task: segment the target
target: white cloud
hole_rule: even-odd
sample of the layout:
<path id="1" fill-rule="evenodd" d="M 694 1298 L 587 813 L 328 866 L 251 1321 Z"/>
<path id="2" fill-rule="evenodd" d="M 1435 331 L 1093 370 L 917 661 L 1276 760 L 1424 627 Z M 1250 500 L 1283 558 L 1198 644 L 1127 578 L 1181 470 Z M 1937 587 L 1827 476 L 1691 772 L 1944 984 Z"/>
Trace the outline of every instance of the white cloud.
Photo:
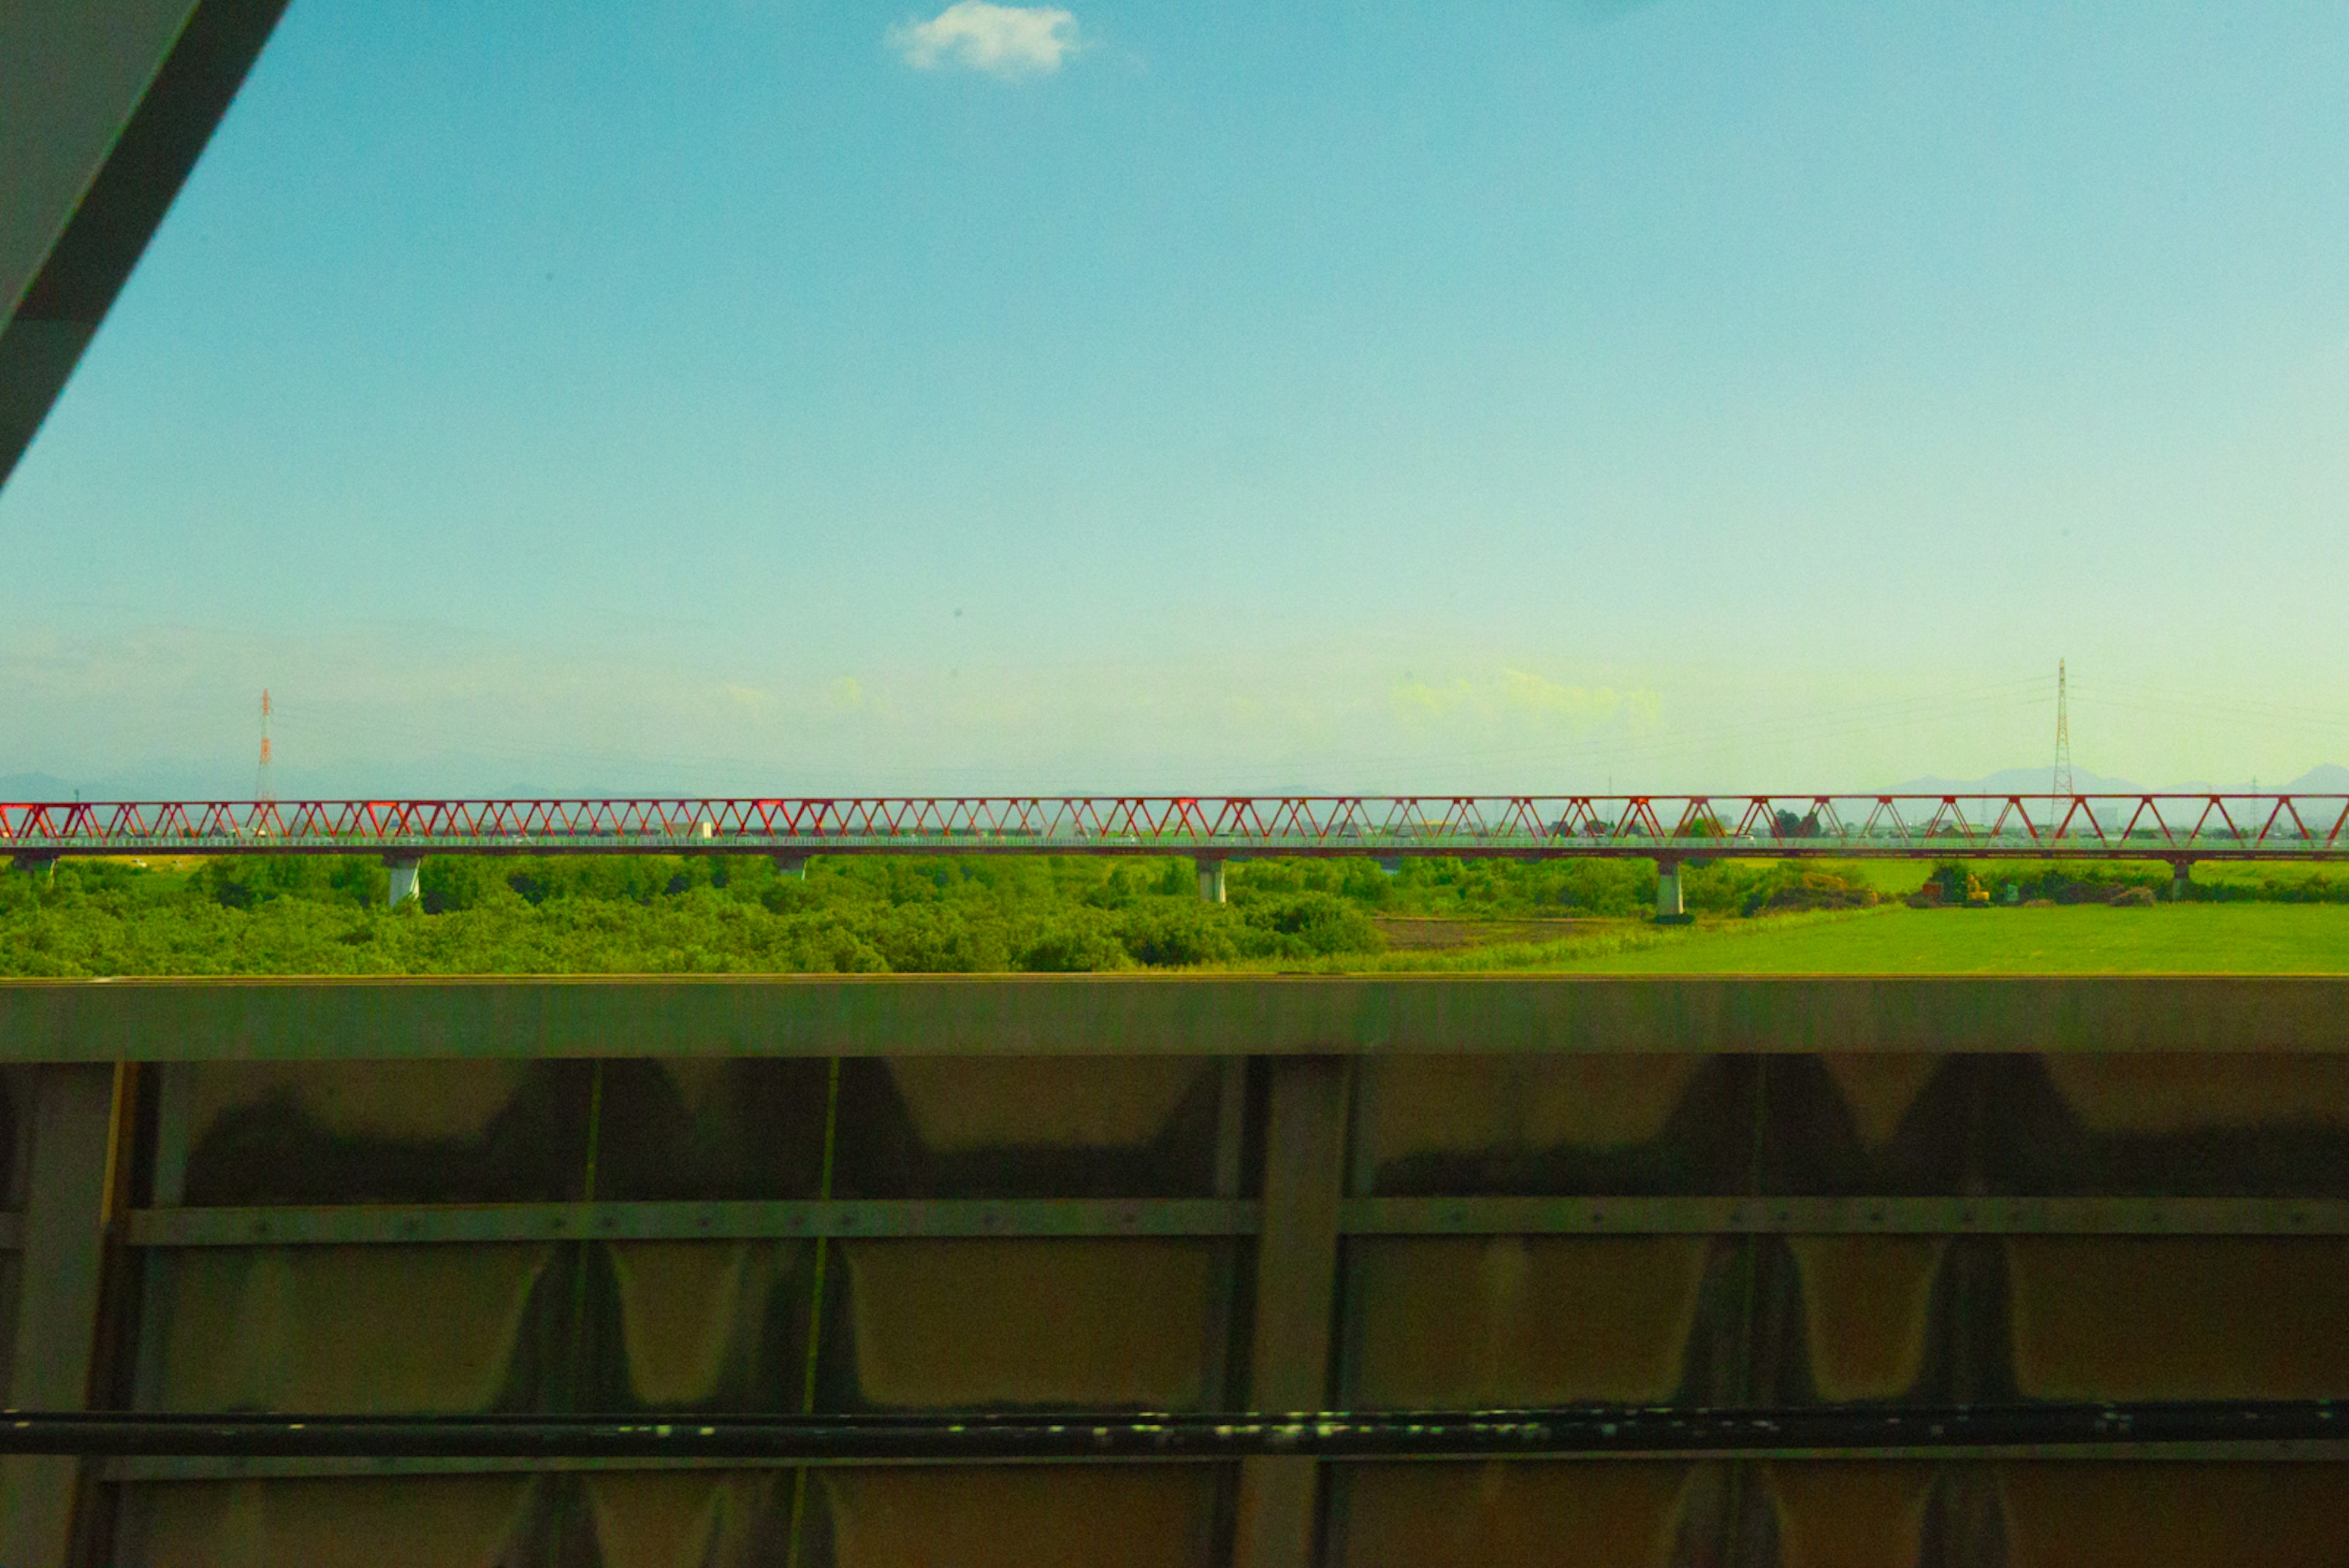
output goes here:
<path id="1" fill-rule="evenodd" d="M 915 69 L 930 70 L 954 64 L 1007 79 L 1050 73 L 1081 47 L 1076 19 L 1070 11 L 1051 6 L 1006 6 L 981 0 L 957 0 L 932 20 L 892 26 L 886 40 Z"/>

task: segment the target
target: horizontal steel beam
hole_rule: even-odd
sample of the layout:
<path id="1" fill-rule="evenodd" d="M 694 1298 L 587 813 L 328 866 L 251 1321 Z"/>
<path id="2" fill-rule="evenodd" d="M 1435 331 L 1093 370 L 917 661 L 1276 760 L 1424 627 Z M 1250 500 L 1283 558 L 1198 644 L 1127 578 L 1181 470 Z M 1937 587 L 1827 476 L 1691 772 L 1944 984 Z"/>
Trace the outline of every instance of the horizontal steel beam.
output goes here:
<path id="1" fill-rule="evenodd" d="M 124 1239 L 131 1246 L 151 1248 L 575 1241 L 781 1240 L 800 1238 L 1158 1237 L 1210 1237 L 1254 1234 L 1258 1223 L 1258 1204 L 1243 1200 L 1185 1199 L 1151 1200 L 1065 1199 L 1015 1200 L 787 1200 L 704 1202 L 152 1209 L 126 1215 Z"/>
<path id="2" fill-rule="evenodd" d="M 906 1056 L 1422 1054 L 1425 1055 L 1814 1054 L 2282 1054 L 2349 1052 L 2349 975 L 1812 976 L 1309 975 L 1132 973 L 1127 975 L 226 978 L 0 981 L 0 1062 Z"/>
<path id="3" fill-rule="evenodd" d="M 2107 1403 L 2069 1402 L 1935 1407 L 1833 1405 L 1732 1410 L 1608 1404 L 1513 1410 L 1308 1411 L 1279 1414 L 1069 1410 L 787 1416 L 379 1416 L 12 1412 L 0 1418 L 0 1453 L 206 1456 L 716 1459 L 752 1462 L 1214 1459 L 1293 1454 L 1340 1459 L 1509 1458 L 1833 1449 L 1856 1451 L 2231 1442 L 2329 1442 L 2349 1438 L 2349 1407 L 2321 1400 Z"/>
<path id="4" fill-rule="evenodd" d="M 1548 860 L 1978 861 L 1994 860 L 2078 864 L 2138 863 L 2183 858 L 2198 862 L 2331 862 L 2349 860 L 2349 840 L 2326 843 L 2056 844 L 1986 840 L 1955 843 L 1854 840 L 1776 844 L 1755 841 L 1526 842 L 1490 837 L 1408 843 L 1131 838 L 1110 841 L 965 839 L 916 836 L 852 841 L 774 838 L 715 841 L 634 836 L 561 840 L 449 838 L 50 842 L 0 840 L 0 854 L 38 866 L 67 857 L 99 858 L 252 856 L 412 855 L 527 857 L 610 855 L 831 857 L 890 856 L 947 857 L 1210 857 L 1232 863 L 1254 858 L 1505 859 L 1531 863 Z"/>
<path id="5" fill-rule="evenodd" d="M 424 1244 L 561 1241 L 785 1240 L 801 1238 L 1239 1237 L 1257 1232 L 1261 1207 L 1253 1200 L 1037 1199 L 1014 1200 L 831 1200 L 159 1209 L 125 1215 L 124 1241 L 138 1248 Z M 1344 1201 L 1340 1229 L 1351 1235 L 1968 1234 L 2349 1236 L 2349 1201 L 2340 1199 L 2114 1197 L 2015 1198 L 1874 1197 L 1772 1199 L 1603 1197 L 1369 1198 Z"/>
<path id="6" fill-rule="evenodd" d="M 2037 1197 L 1979 1198 L 1899 1196 L 1819 1198 L 1587 1197 L 1369 1198 L 1347 1200 L 1342 1212 L 1343 1229 L 1359 1235 L 1526 1234 L 1834 1234 L 2285 1235 L 2349 1235 L 2349 1200 L 2284 1198 Z"/>
<path id="7" fill-rule="evenodd" d="M 2349 1440 L 2320 1439 L 2225 1439 L 2207 1442 L 2010 1443 L 1962 1447 L 1782 1448 L 1546 1454 L 1530 1457 L 1547 1462 L 1622 1462 L 1669 1457 L 1682 1461 L 1733 1459 L 1825 1463 L 1850 1460 L 1988 1463 L 2023 1461 L 2299 1463 L 2349 1462 Z M 747 1462 L 731 1458 L 331 1456 L 115 1456 L 101 1461 L 99 1474 L 109 1483 L 143 1483 L 262 1479 L 316 1479 L 603 1471 L 738 1470 Z M 914 1461 L 926 1466 L 1006 1463 L 1001 1459 L 939 1458 Z M 795 1465 L 869 1466 L 874 1461 L 802 1459 L 781 1462 Z M 1219 1455 L 1176 1458 L 1174 1462 L 1216 1463 Z M 1154 1457 L 1093 1461 L 1108 1463 L 1167 1462 Z M 1339 1455 L 1330 1459 L 1373 1464 L 1375 1457 Z M 1037 1463 L 1088 1462 L 1062 1459 Z"/>
<path id="8" fill-rule="evenodd" d="M 1776 795 L 906 797 L 241 802 L 0 803 L 0 849 L 29 856 L 326 853 L 545 854 L 598 853 L 1201 855 L 1223 860 L 1257 856 L 1874 858 L 2004 857 L 2068 860 L 2349 857 L 2349 794 L 1890 795 L 1795 794 Z"/>

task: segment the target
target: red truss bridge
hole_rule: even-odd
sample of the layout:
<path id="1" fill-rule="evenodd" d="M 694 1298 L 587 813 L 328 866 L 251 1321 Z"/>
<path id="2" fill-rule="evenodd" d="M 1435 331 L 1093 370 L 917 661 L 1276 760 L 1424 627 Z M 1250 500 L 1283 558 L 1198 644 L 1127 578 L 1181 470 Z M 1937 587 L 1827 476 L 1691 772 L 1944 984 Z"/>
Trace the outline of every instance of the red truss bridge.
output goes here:
<path id="1" fill-rule="evenodd" d="M 816 854 L 991 854 L 1184 855 L 1209 861 L 1262 856 L 1586 857 L 2011 857 L 2056 859 L 2349 859 L 2349 794 L 2170 794 L 1976 796 L 1957 794 L 1082 796 L 569 799 L 0 804 L 0 853 L 36 863 L 63 856 L 380 853 L 401 862 L 424 854 L 761 853 L 793 862 Z"/>

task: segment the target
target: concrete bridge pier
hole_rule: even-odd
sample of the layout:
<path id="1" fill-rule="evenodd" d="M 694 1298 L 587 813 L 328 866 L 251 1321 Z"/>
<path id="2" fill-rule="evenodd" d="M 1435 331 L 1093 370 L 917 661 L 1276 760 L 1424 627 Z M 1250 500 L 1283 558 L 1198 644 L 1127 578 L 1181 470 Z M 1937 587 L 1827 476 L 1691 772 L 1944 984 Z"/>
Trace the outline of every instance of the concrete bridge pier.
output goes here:
<path id="1" fill-rule="evenodd" d="M 771 856 L 771 859 L 778 875 L 783 877 L 804 880 L 809 857 L 806 854 L 792 853 L 777 853 Z"/>
<path id="2" fill-rule="evenodd" d="M 1676 921 L 1685 919 L 1681 881 L 1681 863 L 1675 858 L 1659 857 L 1656 862 L 1657 880 L 1655 906 L 1655 919 L 1663 921 Z"/>
<path id="3" fill-rule="evenodd" d="M 1195 857 L 1200 896 L 1206 901 L 1217 904 L 1226 902 L 1225 858 L 1220 856 L 1203 856 Z"/>
<path id="4" fill-rule="evenodd" d="M 389 905 L 395 908 L 403 902 L 419 897 L 419 883 L 422 856 L 419 853 L 387 854 L 383 859 L 389 871 Z"/>
<path id="5" fill-rule="evenodd" d="M 2186 898 L 2190 882 L 2191 860 L 2180 858 L 2172 861 L 2173 878 L 2167 894 L 2168 898 L 2172 901 L 2182 901 Z"/>

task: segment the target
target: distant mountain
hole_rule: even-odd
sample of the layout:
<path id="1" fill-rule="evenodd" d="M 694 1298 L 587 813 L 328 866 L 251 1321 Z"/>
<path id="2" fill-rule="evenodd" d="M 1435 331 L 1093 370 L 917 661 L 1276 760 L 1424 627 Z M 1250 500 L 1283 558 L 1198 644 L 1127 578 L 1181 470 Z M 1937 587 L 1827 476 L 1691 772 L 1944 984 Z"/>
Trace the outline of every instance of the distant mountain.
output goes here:
<path id="1" fill-rule="evenodd" d="M 2349 768 L 2334 763 L 2324 763 L 2313 768 L 2282 787 L 2288 793 L 2349 794 Z"/>

